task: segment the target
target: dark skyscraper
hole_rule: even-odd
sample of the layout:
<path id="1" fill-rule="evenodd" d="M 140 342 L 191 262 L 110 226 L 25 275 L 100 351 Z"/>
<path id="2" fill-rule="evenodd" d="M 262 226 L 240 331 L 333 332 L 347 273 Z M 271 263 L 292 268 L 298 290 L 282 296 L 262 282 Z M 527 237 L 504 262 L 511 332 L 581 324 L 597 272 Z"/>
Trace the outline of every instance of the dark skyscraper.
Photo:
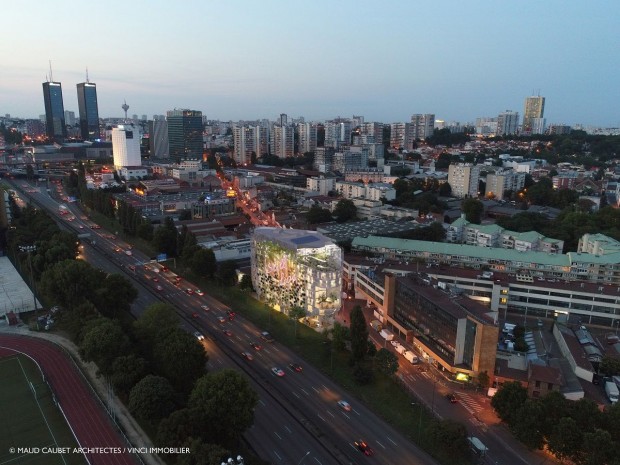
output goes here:
<path id="1" fill-rule="evenodd" d="M 186 159 L 201 159 L 203 151 L 203 140 L 202 136 L 203 128 L 201 111 L 187 110 L 173 110 L 167 112 L 169 151 L 170 158 L 175 162 L 179 162 Z"/>
<path id="2" fill-rule="evenodd" d="M 52 139 L 59 140 L 66 138 L 65 118 L 63 101 L 61 83 L 59 82 L 48 81 L 42 84 L 43 88 L 46 120 L 46 136 Z"/>
<path id="3" fill-rule="evenodd" d="M 80 129 L 82 140 L 94 140 L 100 138 L 99 121 L 96 84 L 87 82 L 77 84 L 77 90 L 79 113 Z"/>

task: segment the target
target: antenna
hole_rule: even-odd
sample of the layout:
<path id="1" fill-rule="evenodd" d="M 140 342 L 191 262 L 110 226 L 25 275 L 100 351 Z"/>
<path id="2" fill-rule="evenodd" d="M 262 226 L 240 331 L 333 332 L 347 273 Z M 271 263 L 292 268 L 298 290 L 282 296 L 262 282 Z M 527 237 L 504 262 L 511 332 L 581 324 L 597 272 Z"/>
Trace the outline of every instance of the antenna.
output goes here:
<path id="1" fill-rule="evenodd" d="M 86 83 L 89 83 L 88 69 L 86 66 Z"/>
<path id="2" fill-rule="evenodd" d="M 129 108 L 129 104 L 128 106 L 125 99 L 124 102 L 124 103 L 121 108 L 124 110 L 125 116 L 125 120 L 127 120 L 127 112 Z"/>
<path id="3" fill-rule="evenodd" d="M 49 80 L 50 82 L 54 82 L 53 78 L 52 69 L 51 60 L 49 60 L 49 69 L 50 67 Z"/>

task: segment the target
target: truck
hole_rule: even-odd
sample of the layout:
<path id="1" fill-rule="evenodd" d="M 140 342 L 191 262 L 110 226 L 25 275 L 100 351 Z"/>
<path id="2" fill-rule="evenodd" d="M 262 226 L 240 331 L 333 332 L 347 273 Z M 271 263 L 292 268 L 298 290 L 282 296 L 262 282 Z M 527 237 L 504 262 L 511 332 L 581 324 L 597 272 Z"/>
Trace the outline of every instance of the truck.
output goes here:
<path id="1" fill-rule="evenodd" d="M 488 449 L 477 437 L 468 437 L 467 439 L 470 445 L 471 450 L 475 454 L 480 457 L 483 457 L 487 455 Z"/>
<path id="2" fill-rule="evenodd" d="M 404 354 L 406 352 L 406 348 L 400 344 L 399 344 L 395 346 L 394 347 L 397 353 L 402 354 Z"/>
<path id="3" fill-rule="evenodd" d="M 415 364 L 419 363 L 419 358 L 413 352 L 409 351 L 405 351 L 403 354 L 404 358 L 407 359 L 410 363 Z"/>
<path id="4" fill-rule="evenodd" d="M 382 327 L 381 322 L 377 320 L 374 320 L 370 322 L 370 325 L 374 330 L 378 332 L 381 331 Z"/>
<path id="5" fill-rule="evenodd" d="M 616 403 L 617 402 L 620 395 L 620 393 L 618 389 L 618 387 L 615 382 L 611 381 L 606 381 L 605 386 L 605 391 L 609 400 L 612 404 L 612 405 Z"/>
<path id="6" fill-rule="evenodd" d="M 380 332 L 380 336 L 387 340 L 388 341 L 390 341 L 394 339 L 394 334 L 390 331 L 387 329 L 382 329 Z"/>

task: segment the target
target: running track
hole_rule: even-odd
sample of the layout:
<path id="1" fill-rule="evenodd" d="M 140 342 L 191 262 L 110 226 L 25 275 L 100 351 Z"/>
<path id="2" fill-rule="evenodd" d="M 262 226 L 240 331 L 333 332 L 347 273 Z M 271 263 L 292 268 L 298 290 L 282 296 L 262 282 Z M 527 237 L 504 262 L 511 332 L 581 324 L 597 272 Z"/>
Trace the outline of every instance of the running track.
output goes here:
<path id="1" fill-rule="evenodd" d="M 38 362 L 64 411 L 70 425 L 78 439 L 80 446 L 84 448 L 92 448 L 113 447 L 123 449 L 127 445 L 112 424 L 100 403 L 95 399 L 92 391 L 69 357 L 62 352 L 56 345 L 41 339 L 23 336 L 0 334 L 0 357 L 14 355 L 14 351 L 5 349 L 10 348 L 28 355 Z M 131 454 L 125 452 L 117 454 L 93 453 L 86 454 L 91 465 L 135 465 L 137 462 Z"/>

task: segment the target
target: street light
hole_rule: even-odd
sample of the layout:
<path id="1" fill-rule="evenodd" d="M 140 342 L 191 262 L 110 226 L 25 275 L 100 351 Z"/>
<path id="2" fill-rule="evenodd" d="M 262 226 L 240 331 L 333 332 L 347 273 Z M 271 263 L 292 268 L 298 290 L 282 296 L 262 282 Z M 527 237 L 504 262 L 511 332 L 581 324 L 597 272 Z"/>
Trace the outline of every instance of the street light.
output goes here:
<path id="1" fill-rule="evenodd" d="M 620 326 L 620 319 L 616 320 L 614 322 L 615 326 L 616 324 L 616 329 L 615 334 L 618 335 L 618 329 Z"/>
<path id="2" fill-rule="evenodd" d="M 37 326 L 37 330 L 39 329 L 39 325 L 37 311 L 37 303 L 35 289 L 35 285 L 33 277 L 32 265 L 31 260 L 31 256 L 32 252 L 36 251 L 36 245 L 30 245 L 28 246 L 19 246 L 19 250 L 22 252 L 26 252 L 28 256 L 28 260 L 30 275 L 30 281 L 31 289 L 33 294 L 34 306 L 35 318 Z"/>
<path id="3" fill-rule="evenodd" d="M 226 462 L 221 462 L 221 465 L 244 465 L 244 460 L 242 456 L 238 455 L 236 459 L 236 463 L 235 460 L 232 458 L 228 458 Z"/>
<path id="4" fill-rule="evenodd" d="M 300 460 L 297 465 L 301 465 L 301 464 L 306 457 L 310 454 L 310 451 L 308 451 Z"/>

